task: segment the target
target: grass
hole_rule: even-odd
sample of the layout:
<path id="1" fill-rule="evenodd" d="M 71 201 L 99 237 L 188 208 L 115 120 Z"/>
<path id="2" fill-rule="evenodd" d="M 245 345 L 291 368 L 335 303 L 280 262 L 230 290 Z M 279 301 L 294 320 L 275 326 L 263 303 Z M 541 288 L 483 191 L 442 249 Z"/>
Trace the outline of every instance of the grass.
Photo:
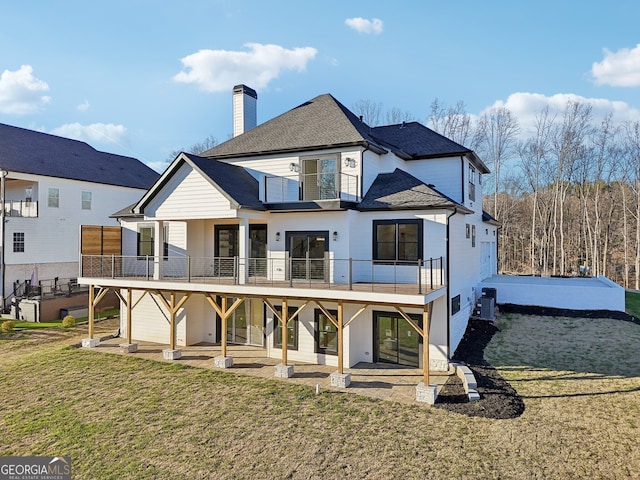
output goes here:
<path id="1" fill-rule="evenodd" d="M 626 312 L 639 318 L 640 318 L 640 293 L 636 292 L 626 291 L 625 294 L 625 302 Z"/>
<path id="2" fill-rule="evenodd" d="M 0 317 L 0 323 L 7 320 L 14 320 L 15 322 L 14 330 L 16 331 L 49 328 L 62 328 L 62 319 L 57 319 L 45 322 L 38 322 L 16 321 L 14 319 L 6 317 Z M 95 319 L 98 320 L 114 316 L 119 315 L 119 309 L 109 309 L 96 314 Z M 86 322 L 89 317 L 79 317 L 75 319 L 77 323 Z"/>
<path id="3" fill-rule="evenodd" d="M 486 356 L 523 396 L 526 409 L 521 417 L 511 420 L 472 418 L 421 405 L 405 405 L 328 391 L 316 396 L 311 388 L 281 381 L 153 361 L 67 347 L 87 333 L 80 327 L 24 348 L 9 348 L 14 339 L 0 344 L 0 391 L 4 392 L 0 428 L 0 455 L 71 455 L 75 479 L 316 478 L 329 479 L 358 478 L 429 478 L 440 479 L 495 478 L 633 478 L 640 469 L 640 452 L 637 446 L 640 428 L 640 326 L 627 322 L 605 319 L 571 319 L 510 315 L 487 348 Z M 96 324 L 98 334 L 114 331 L 108 321 Z"/>

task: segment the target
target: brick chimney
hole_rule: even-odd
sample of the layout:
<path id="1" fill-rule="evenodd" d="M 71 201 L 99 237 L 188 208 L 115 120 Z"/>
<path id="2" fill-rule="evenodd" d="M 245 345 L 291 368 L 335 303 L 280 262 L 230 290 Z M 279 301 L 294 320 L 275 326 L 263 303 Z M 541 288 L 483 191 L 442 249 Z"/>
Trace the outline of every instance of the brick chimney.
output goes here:
<path id="1" fill-rule="evenodd" d="M 257 125 L 257 95 L 256 91 L 246 85 L 240 84 L 233 87 L 233 138 L 253 128 Z"/>

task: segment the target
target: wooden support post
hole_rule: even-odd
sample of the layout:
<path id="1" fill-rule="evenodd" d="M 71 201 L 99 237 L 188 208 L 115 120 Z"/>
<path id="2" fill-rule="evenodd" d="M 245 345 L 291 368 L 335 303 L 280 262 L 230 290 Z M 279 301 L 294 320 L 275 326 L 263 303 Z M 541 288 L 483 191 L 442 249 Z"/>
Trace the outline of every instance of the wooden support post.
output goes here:
<path id="1" fill-rule="evenodd" d="M 169 311 L 171 332 L 170 333 L 170 349 L 175 351 L 176 345 L 176 330 L 175 313 L 176 315 L 175 307 L 176 301 L 175 303 L 176 295 L 173 291 L 170 294 L 170 304 L 169 302 L 170 307 Z"/>
<path id="2" fill-rule="evenodd" d="M 287 298 L 283 298 L 282 303 L 281 326 L 282 324 L 282 365 L 285 366 L 287 365 L 287 357 L 288 335 L 288 318 L 289 320 L 288 311 L 288 303 Z"/>
<path id="3" fill-rule="evenodd" d="M 222 313 L 221 318 L 221 330 L 220 334 L 221 346 L 221 356 L 226 357 L 227 355 L 227 321 L 228 317 L 227 312 L 227 297 L 222 295 L 221 302 L 221 309 Z"/>
<path id="4" fill-rule="evenodd" d="M 423 361 L 424 383 L 425 387 L 429 385 L 429 365 L 430 361 L 429 356 L 429 336 L 430 326 L 431 308 L 431 303 L 429 304 L 425 304 L 423 308 Z"/>
<path id="5" fill-rule="evenodd" d="M 127 343 L 132 344 L 132 308 L 133 310 L 132 303 L 132 289 L 128 288 L 127 291 L 127 299 L 126 303 L 127 309 Z"/>
<path id="6" fill-rule="evenodd" d="M 88 304 L 89 308 L 89 324 L 88 328 L 89 330 L 88 334 L 90 339 L 93 339 L 94 331 L 94 319 L 95 311 L 94 307 L 95 293 L 95 288 L 92 283 L 89 287 L 89 300 Z"/>
<path id="7" fill-rule="evenodd" d="M 343 375 L 343 349 L 344 341 L 343 343 L 344 309 L 343 302 L 341 299 L 338 303 L 337 318 L 338 347 L 338 373 Z"/>

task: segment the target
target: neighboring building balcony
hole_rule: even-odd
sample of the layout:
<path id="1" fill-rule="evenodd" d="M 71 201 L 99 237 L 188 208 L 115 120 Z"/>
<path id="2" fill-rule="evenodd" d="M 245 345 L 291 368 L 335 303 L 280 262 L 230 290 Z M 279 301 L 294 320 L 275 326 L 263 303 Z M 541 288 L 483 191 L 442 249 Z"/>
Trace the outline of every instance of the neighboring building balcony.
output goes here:
<path id="1" fill-rule="evenodd" d="M 4 202 L 4 215 L 10 217 L 21 217 L 34 218 L 38 217 L 38 201 L 16 200 L 10 200 Z"/>
<path id="2" fill-rule="evenodd" d="M 299 289 L 321 289 L 413 295 L 424 295 L 445 286 L 442 257 L 414 262 L 376 262 L 369 260 L 322 258 L 291 258 L 187 257 L 119 256 L 81 255 L 80 275 L 84 280 L 99 284 L 99 279 L 127 279 L 139 281 L 234 285 L 248 285 L 260 287 L 279 287 Z"/>
<path id="3" fill-rule="evenodd" d="M 315 173 L 311 174 L 297 174 L 289 176 L 265 176 L 263 186 L 263 197 L 265 203 L 278 203 L 305 202 L 321 200 L 341 200 L 351 202 L 357 202 L 361 200 L 358 176 L 344 173 Z"/>

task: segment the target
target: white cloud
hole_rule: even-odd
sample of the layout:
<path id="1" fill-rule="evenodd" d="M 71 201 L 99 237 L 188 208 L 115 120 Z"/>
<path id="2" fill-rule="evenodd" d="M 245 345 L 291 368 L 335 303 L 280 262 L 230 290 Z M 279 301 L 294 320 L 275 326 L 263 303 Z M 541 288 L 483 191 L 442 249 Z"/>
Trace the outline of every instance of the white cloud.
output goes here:
<path id="1" fill-rule="evenodd" d="M 597 85 L 606 85 L 622 87 L 635 87 L 640 86 L 640 43 L 634 49 L 624 48 L 614 53 L 604 48 L 604 59 L 599 63 L 593 63 L 592 68 L 592 75 Z"/>
<path id="2" fill-rule="evenodd" d="M 23 115 L 38 111 L 43 106 L 50 102 L 50 97 L 41 94 L 48 91 L 49 87 L 47 83 L 32 76 L 33 68 L 29 65 L 22 65 L 19 70 L 15 71 L 4 70 L 0 78 L 0 113 Z"/>
<path id="3" fill-rule="evenodd" d="M 535 93 L 517 92 L 510 95 L 506 101 L 499 100 L 485 110 L 481 114 L 485 113 L 492 108 L 507 107 L 517 119 L 521 128 L 521 136 L 526 137 L 532 134 L 536 117 L 544 107 L 548 106 L 551 115 L 562 113 L 569 101 L 585 103 L 591 106 L 594 122 L 598 122 L 608 114 L 612 113 L 612 120 L 617 123 L 640 120 L 640 111 L 626 103 L 621 101 L 616 101 L 600 98 L 588 98 L 574 94 L 557 94 L 550 96 Z"/>
<path id="4" fill-rule="evenodd" d="M 122 146 L 127 140 L 127 128 L 121 125 L 98 123 L 87 125 L 82 125 L 79 123 L 73 123 L 69 124 L 65 124 L 52 130 L 50 133 L 61 136 L 86 142 L 93 146 L 97 143 L 104 144 L 110 143 Z"/>
<path id="5" fill-rule="evenodd" d="M 247 51 L 202 50 L 181 59 L 184 70 L 173 77 L 174 81 L 185 83 L 194 83 L 204 90 L 210 92 L 229 92 L 234 85 L 242 83 L 256 89 L 264 88 L 284 70 L 304 71 L 308 62 L 316 56 L 317 49 L 310 47 L 287 49 L 277 45 L 268 44 L 246 43 Z"/>
<path id="6" fill-rule="evenodd" d="M 79 111 L 83 112 L 87 111 L 90 107 L 90 103 L 85 98 L 84 102 L 76 106 L 76 109 Z"/>
<path id="7" fill-rule="evenodd" d="M 383 30 L 383 21 L 374 17 L 372 20 L 365 19 L 360 17 L 356 17 L 354 18 L 349 18 L 345 20 L 345 24 L 354 30 L 360 33 L 369 34 L 381 34 Z"/>

